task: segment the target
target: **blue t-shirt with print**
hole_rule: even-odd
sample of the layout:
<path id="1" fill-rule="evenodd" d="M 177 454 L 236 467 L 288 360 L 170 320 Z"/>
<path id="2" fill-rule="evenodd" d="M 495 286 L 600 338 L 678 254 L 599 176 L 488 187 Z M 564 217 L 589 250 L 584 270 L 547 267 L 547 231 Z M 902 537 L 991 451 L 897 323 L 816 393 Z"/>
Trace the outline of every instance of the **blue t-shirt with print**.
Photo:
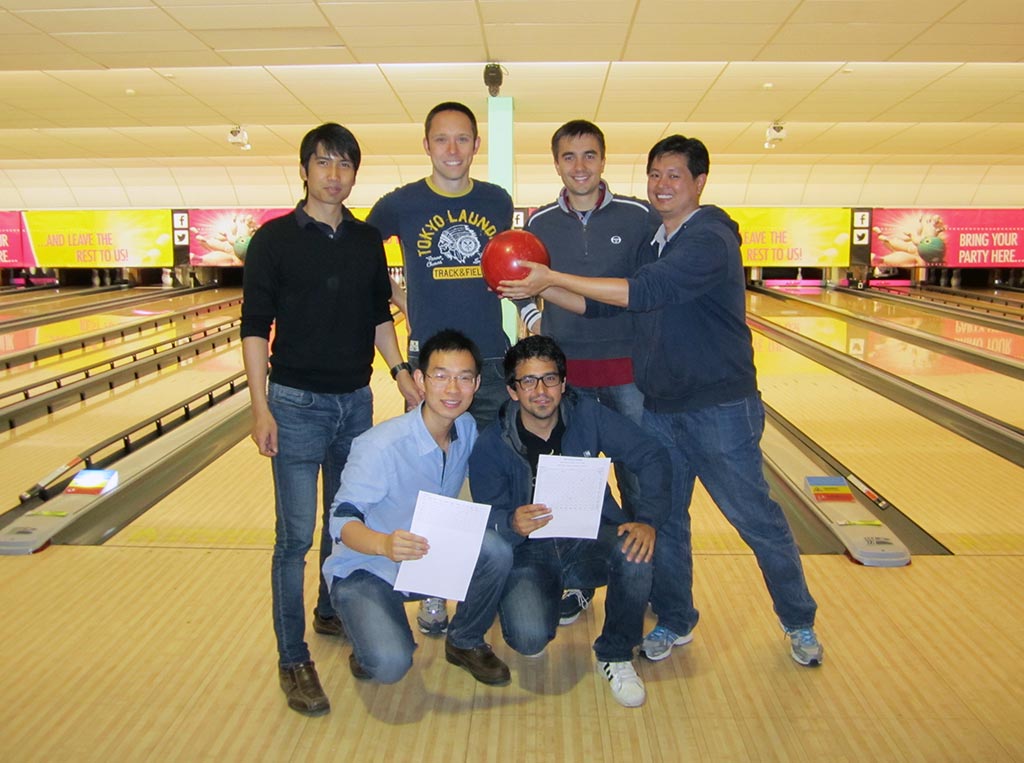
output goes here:
<path id="1" fill-rule="evenodd" d="M 482 277 L 480 265 L 483 248 L 494 235 L 511 228 L 513 205 L 510 195 L 500 186 L 474 179 L 465 194 L 450 197 L 436 189 L 427 178 L 399 188 L 383 196 L 372 209 L 366 221 L 378 229 L 385 240 L 397 234 L 403 250 L 406 278 L 410 352 L 418 353 L 420 344 L 441 329 L 451 328 L 460 331 L 474 341 L 485 358 L 502 358 L 508 346 L 508 339 L 503 331 L 500 298 L 488 289 Z"/>

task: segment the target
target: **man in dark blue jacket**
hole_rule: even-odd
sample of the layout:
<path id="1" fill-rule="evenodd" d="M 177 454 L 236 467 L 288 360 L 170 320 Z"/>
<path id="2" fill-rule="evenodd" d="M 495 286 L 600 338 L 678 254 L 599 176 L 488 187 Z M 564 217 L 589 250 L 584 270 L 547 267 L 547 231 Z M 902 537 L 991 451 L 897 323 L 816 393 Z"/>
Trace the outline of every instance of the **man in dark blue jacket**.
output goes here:
<path id="1" fill-rule="evenodd" d="M 699 616 L 692 598 L 692 558 L 689 506 L 696 477 L 755 554 L 781 624 L 789 639 L 791 657 L 801 665 L 820 665 L 824 653 L 813 628 L 817 606 L 807 587 L 798 550 L 782 510 L 770 497 L 762 472 L 761 436 L 764 425 L 764 411 L 757 386 L 750 331 L 745 323 L 745 285 L 738 226 L 721 208 L 699 204 L 711 162 L 705 145 L 697 139 L 674 135 L 657 142 L 648 154 L 648 198 L 663 220 L 636 273 L 631 278 L 585 278 L 535 266 L 523 281 L 503 282 L 502 295 L 518 299 L 540 294 L 547 300 L 585 315 L 605 315 L 614 307 L 630 311 L 637 319 L 637 339 L 632 360 L 637 385 L 645 395 L 643 425 L 669 448 L 673 465 L 673 497 L 677 504 L 660 530 L 651 603 L 659 624 L 644 640 L 643 651 L 650 660 L 665 659 L 674 647 L 689 643 Z"/>
<path id="2" fill-rule="evenodd" d="M 668 452 L 630 420 L 590 398 L 579 398 L 565 389 L 566 356 L 550 337 L 532 336 L 517 343 L 505 356 L 504 366 L 509 399 L 499 411 L 498 419 L 481 434 L 470 458 L 470 486 L 474 500 L 491 505 L 490 526 L 514 547 L 514 562 L 498 610 L 505 639 L 515 650 L 528 655 L 540 653 L 557 632 L 562 587 L 593 588 L 608 584 L 603 632 L 594 645 L 598 671 L 608 682 L 616 701 L 630 708 L 643 705 L 645 689 L 632 664 L 633 651 L 642 639 L 644 613 L 650 592 L 656 528 L 668 514 L 671 482 Z M 539 455 L 594 457 L 601 453 L 623 464 L 639 477 L 640 499 L 635 518 L 626 517 L 606 486 L 600 526 L 597 539 L 529 538 L 530 534 L 550 522 L 551 509 L 531 502 Z"/>

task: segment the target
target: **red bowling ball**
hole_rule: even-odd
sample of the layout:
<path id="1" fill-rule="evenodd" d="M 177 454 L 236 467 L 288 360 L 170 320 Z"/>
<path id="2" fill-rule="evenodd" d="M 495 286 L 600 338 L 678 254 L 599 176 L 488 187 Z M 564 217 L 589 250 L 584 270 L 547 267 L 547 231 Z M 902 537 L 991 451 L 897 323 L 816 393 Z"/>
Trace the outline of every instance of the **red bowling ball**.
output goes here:
<path id="1" fill-rule="evenodd" d="M 525 260 L 550 265 L 550 260 L 546 247 L 535 235 L 524 230 L 508 230 L 494 236 L 485 247 L 481 257 L 481 266 L 483 277 L 490 288 L 496 291 L 501 280 L 518 280 L 524 278 L 530 270 L 520 263 Z"/>

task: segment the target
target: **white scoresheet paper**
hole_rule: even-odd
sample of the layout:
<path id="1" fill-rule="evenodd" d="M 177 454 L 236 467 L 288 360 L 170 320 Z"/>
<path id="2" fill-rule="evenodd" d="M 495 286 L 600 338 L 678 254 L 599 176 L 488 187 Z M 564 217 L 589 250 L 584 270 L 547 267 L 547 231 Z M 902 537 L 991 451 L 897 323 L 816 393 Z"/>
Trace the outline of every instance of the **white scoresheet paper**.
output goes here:
<path id="1" fill-rule="evenodd" d="M 464 600 L 479 554 L 490 509 L 488 505 L 473 503 L 426 492 L 419 491 L 410 531 L 427 539 L 431 550 L 421 559 L 401 562 L 393 590 L 423 594 L 429 596 L 460 601 Z"/>
<path id="2" fill-rule="evenodd" d="M 530 538 L 560 537 L 567 538 L 597 538 L 602 507 L 611 462 L 609 458 L 591 458 L 541 455 L 539 458 L 533 503 L 545 504 L 552 512 L 552 519 L 548 524 L 530 534 Z"/>

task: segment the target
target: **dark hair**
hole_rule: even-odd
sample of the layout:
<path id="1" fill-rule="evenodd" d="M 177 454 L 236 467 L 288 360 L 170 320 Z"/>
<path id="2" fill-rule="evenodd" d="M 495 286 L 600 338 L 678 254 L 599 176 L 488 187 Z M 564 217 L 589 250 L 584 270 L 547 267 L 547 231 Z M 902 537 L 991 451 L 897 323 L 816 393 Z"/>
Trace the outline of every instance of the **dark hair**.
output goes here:
<path id="1" fill-rule="evenodd" d="M 595 124 L 586 120 L 579 119 L 569 121 L 557 129 L 551 138 L 551 145 L 552 155 L 557 163 L 558 157 L 558 144 L 562 138 L 574 138 L 589 135 L 593 136 L 597 139 L 600 149 L 601 158 L 604 158 L 606 145 L 603 132 Z"/>
<path id="2" fill-rule="evenodd" d="M 686 156 L 688 169 L 691 175 L 695 178 L 702 174 L 708 174 L 710 163 L 709 153 L 703 142 L 696 138 L 687 138 L 683 135 L 675 134 L 658 141 L 649 151 L 646 170 L 649 174 L 654 160 L 666 154 L 677 154 Z"/>
<path id="3" fill-rule="evenodd" d="M 340 124 L 334 123 L 325 123 L 309 131 L 304 137 L 300 146 L 300 165 L 308 170 L 310 160 L 316 153 L 318 147 L 322 146 L 324 150 L 334 153 L 351 161 L 355 170 L 358 171 L 361 160 L 361 152 L 358 142 L 352 132 Z"/>
<path id="4" fill-rule="evenodd" d="M 347 159 L 352 162 L 354 171 L 358 172 L 361 160 L 361 152 L 358 142 L 352 132 L 340 124 L 334 123 L 325 123 L 307 132 L 300 145 L 300 164 L 308 173 L 310 161 L 321 146 L 326 151 Z M 308 183 L 303 181 L 304 193 L 308 194 Z"/>
<path id="5" fill-rule="evenodd" d="M 554 340 L 549 337 L 541 335 L 531 335 L 519 341 L 506 352 L 503 363 L 506 385 L 513 388 L 516 375 L 516 370 L 519 364 L 527 360 L 536 358 L 555 362 L 559 376 L 564 380 L 566 375 L 566 357 L 564 353 Z"/>
<path id="6" fill-rule="evenodd" d="M 421 345 L 418 360 L 419 369 L 425 374 L 428 368 L 431 356 L 435 353 L 459 351 L 467 351 L 472 355 L 477 375 L 479 375 L 483 362 L 479 349 L 474 342 L 460 332 L 453 329 L 443 329 L 432 336 Z"/>
<path id="7" fill-rule="evenodd" d="M 472 133 L 475 140 L 478 136 L 478 130 L 476 117 L 472 110 L 467 106 L 461 103 L 452 101 L 443 102 L 433 107 L 427 115 L 424 122 L 424 134 L 428 139 L 432 120 L 437 114 L 446 111 L 453 111 L 461 113 L 468 117 L 472 127 Z"/>

